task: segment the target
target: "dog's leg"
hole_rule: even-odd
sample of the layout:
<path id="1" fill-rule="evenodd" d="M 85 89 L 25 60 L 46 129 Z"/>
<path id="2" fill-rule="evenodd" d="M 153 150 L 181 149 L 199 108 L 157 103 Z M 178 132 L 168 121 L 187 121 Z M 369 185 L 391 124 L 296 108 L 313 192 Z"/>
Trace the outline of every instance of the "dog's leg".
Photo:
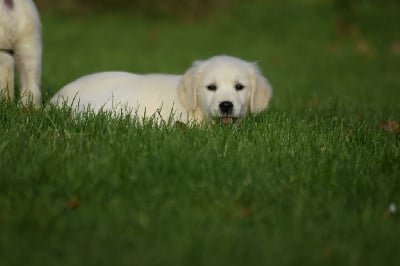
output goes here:
<path id="1" fill-rule="evenodd" d="M 9 100 L 13 100 L 14 98 L 14 60 L 13 56 L 7 53 L 0 52 L 0 96 L 5 98 Z"/>
<path id="2" fill-rule="evenodd" d="M 41 102 L 40 82 L 41 74 L 41 58 L 42 54 L 40 29 L 31 29 L 30 34 L 25 34 L 21 36 L 16 45 L 16 61 L 17 67 L 19 71 L 21 82 L 21 99 L 23 104 L 27 105 L 31 103 L 36 107 L 39 107 Z"/>

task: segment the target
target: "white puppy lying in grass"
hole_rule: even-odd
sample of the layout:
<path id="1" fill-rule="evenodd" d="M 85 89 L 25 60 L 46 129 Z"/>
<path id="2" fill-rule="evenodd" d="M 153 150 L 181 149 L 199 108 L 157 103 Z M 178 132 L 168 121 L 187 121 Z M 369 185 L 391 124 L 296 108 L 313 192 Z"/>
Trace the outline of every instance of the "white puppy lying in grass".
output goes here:
<path id="1" fill-rule="evenodd" d="M 251 113 L 257 113 L 266 109 L 272 94 L 272 89 L 266 78 L 263 77 L 255 63 L 246 62 L 240 59 L 228 56 L 216 56 L 204 61 L 196 61 L 193 65 L 183 76 L 160 74 L 139 75 L 122 72 L 104 72 L 85 76 L 65 86 L 51 99 L 51 103 L 61 106 L 67 105 L 78 111 L 110 111 L 116 114 L 130 114 L 140 119 L 145 118 L 152 118 L 158 121 L 172 122 L 176 121 L 187 122 L 193 121 L 200 122 L 207 118 L 220 118 L 224 124 L 230 123 Z"/>
<path id="2" fill-rule="evenodd" d="M 31 103 L 35 106 L 39 106 L 41 99 L 40 85 L 41 67 L 41 27 L 38 12 L 32 0 L 0 0 L 0 95 L 10 100 L 14 100 L 14 65 L 18 66 L 21 83 L 21 100 L 26 105 Z"/>

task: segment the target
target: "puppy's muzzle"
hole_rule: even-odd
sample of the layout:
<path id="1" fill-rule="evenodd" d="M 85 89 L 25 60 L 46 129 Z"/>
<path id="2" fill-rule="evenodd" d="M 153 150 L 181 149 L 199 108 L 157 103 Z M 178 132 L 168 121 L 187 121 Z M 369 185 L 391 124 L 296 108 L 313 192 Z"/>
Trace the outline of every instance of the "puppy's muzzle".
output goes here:
<path id="1" fill-rule="evenodd" d="M 237 117 L 233 117 L 233 110 L 234 106 L 232 102 L 228 101 L 224 101 L 219 104 L 220 117 L 222 124 L 226 125 L 235 123 L 237 121 Z"/>
<path id="2" fill-rule="evenodd" d="M 229 101 L 224 101 L 220 103 L 219 106 L 220 113 L 224 116 L 228 116 L 232 115 L 233 111 L 233 107 L 234 107 L 233 103 Z"/>

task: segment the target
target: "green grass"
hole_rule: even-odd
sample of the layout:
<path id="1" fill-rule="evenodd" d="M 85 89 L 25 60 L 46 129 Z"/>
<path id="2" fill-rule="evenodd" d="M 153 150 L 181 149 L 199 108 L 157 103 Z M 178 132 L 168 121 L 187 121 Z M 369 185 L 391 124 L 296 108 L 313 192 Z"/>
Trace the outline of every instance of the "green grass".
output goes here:
<path id="1" fill-rule="evenodd" d="M 269 111 L 234 126 L 199 126 L 191 128 L 157 126 L 150 123 L 140 125 L 128 118 L 111 119 L 107 114 L 88 114 L 75 118 L 66 110 L 49 109 L 31 110 L 1 101 L 0 109 L 0 265 L 289 265 L 397 265 L 400 258 L 400 214 L 390 216 L 387 209 L 392 202 L 400 206 L 400 134 L 383 130 L 381 120 L 400 121 L 400 56 L 391 51 L 391 43 L 400 40 L 397 24 L 400 10 L 382 5 L 363 5 L 358 7 L 354 23 L 360 29 L 358 34 L 338 38 L 334 28 L 336 17 L 331 5 L 310 1 L 284 1 L 280 4 L 263 4 L 254 0 L 253 4 L 241 4 L 230 13 L 187 24 L 181 22 L 134 17 L 124 14 L 72 17 L 43 14 L 44 43 L 43 92 L 45 101 L 67 82 L 88 73 L 105 70 L 124 70 L 142 73 L 153 72 L 182 73 L 194 60 L 222 53 L 257 61 L 275 88 Z M 356 49 L 361 38 L 367 40 L 370 50 L 366 54 Z"/>

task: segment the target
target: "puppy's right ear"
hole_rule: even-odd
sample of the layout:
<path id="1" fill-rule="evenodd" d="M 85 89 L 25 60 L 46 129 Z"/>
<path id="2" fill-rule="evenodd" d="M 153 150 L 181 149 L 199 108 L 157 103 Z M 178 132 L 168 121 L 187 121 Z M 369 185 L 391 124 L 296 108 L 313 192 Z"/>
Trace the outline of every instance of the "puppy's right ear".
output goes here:
<path id="1" fill-rule="evenodd" d="M 259 69 L 256 64 L 253 64 L 253 70 L 251 75 L 251 79 L 253 84 L 252 88 L 250 104 L 250 109 L 251 113 L 258 113 L 266 109 L 272 96 L 272 88 L 270 84 L 266 78 L 262 75 L 260 70 Z"/>
<path id="2" fill-rule="evenodd" d="M 192 67 L 188 70 L 186 72 L 182 77 L 178 87 L 178 95 L 181 102 L 187 110 L 194 111 L 197 107 L 197 93 L 199 84 L 200 76 L 200 71 L 199 67 L 202 62 L 195 62 Z"/>

